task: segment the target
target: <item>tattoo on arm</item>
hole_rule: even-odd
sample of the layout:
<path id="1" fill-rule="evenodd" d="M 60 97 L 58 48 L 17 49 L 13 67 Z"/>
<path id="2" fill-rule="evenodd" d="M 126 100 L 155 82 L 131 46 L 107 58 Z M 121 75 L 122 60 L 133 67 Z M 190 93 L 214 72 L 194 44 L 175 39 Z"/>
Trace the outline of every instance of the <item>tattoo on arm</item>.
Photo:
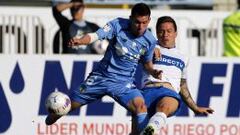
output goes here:
<path id="1" fill-rule="evenodd" d="M 186 104 L 192 111 L 196 111 L 198 107 L 192 98 L 192 97 L 188 89 L 186 80 L 184 79 L 182 79 L 181 82 L 181 86 L 180 95 L 182 99 Z"/>

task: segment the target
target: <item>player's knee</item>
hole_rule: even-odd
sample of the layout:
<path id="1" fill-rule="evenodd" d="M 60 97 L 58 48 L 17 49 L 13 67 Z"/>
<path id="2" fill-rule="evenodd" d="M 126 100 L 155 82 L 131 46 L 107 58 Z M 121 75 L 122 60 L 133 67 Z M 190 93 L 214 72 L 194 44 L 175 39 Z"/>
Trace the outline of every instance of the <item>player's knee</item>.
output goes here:
<path id="1" fill-rule="evenodd" d="M 141 97 L 137 97 L 129 103 L 129 107 L 131 111 L 137 114 L 143 112 L 147 112 L 147 108 L 145 104 L 144 99 Z"/>
<path id="2" fill-rule="evenodd" d="M 137 113 L 146 112 L 147 112 L 147 107 L 144 103 L 136 107 L 137 109 Z"/>
<path id="3" fill-rule="evenodd" d="M 147 108 L 144 102 L 143 102 L 136 104 L 136 107 L 137 113 L 146 112 L 147 112 Z"/>
<path id="4" fill-rule="evenodd" d="M 168 116 L 175 112 L 177 108 L 173 107 L 174 106 L 170 106 L 167 104 L 158 104 L 156 110 L 158 112 L 163 112 L 164 113 Z"/>

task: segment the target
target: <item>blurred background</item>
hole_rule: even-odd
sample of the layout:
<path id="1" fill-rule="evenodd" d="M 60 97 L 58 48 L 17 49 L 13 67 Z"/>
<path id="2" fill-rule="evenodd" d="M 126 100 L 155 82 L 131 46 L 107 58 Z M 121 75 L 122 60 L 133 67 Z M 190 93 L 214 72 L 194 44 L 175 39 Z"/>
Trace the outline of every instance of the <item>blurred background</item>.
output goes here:
<path id="1" fill-rule="evenodd" d="M 129 10 L 134 3 L 139 2 L 144 2 L 150 5 L 152 9 L 152 20 L 149 28 L 155 33 L 155 26 L 156 18 L 162 15 L 169 15 L 175 18 L 179 26 L 178 47 L 182 48 L 182 50 L 194 56 L 223 56 L 223 32 L 222 27 L 223 19 L 233 11 L 237 10 L 237 0 L 174 0 L 127 0 L 129 1 L 121 0 L 85 0 L 86 8 L 85 12 L 83 16 L 87 20 L 94 22 L 100 26 L 104 26 L 106 22 L 118 16 L 121 17 L 128 17 L 129 13 Z M 55 0 L 52 1 L 48 0 L 0 0 L 1 9 L 0 20 L 1 27 L 0 53 L 8 54 L 10 53 L 51 54 L 54 52 L 53 47 L 55 35 L 59 28 L 52 15 L 51 7 L 57 3 L 70 2 L 67 0 L 63 0 L 59 1 Z M 66 9 L 63 13 L 68 17 L 71 18 L 70 12 Z M 60 49 L 62 49 L 60 45 Z"/>

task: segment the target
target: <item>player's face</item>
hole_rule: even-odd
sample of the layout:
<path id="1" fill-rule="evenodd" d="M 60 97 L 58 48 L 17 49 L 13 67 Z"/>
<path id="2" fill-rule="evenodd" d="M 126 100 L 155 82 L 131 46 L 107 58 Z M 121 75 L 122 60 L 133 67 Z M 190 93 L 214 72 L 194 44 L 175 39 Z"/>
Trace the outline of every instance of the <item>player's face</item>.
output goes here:
<path id="1" fill-rule="evenodd" d="M 130 16 L 131 24 L 131 31 L 134 35 L 139 36 L 143 35 L 147 28 L 150 21 L 150 17 L 148 16 L 141 16 L 135 15 L 137 16 Z"/>
<path id="2" fill-rule="evenodd" d="M 80 5 L 72 7 L 72 11 L 73 10 L 72 16 L 74 20 L 81 20 L 83 18 L 84 6 L 85 5 Z"/>
<path id="3" fill-rule="evenodd" d="M 163 47 L 171 48 L 175 47 L 175 40 L 177 36 L 177 32 L 175 31 L 173 23 L 169 22 L 165 22 L 165 23 L 160 24 L 157 29 L 157 37 L 160 45 L 165 46 Z"/>

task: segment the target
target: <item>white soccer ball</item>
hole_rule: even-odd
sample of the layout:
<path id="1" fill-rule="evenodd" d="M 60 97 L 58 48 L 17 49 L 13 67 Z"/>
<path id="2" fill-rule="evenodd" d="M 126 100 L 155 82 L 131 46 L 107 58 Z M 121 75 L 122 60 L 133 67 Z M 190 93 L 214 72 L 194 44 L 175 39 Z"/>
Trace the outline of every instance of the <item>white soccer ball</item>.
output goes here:
<path id="1" fill-rule="evenodd" d="M 49 113 L 53 113 L 59 115 L 65 115 L 70 111 L 71 107 L 71 101 L 69 97 L 65 94 L 61 92 L 57 91 L 56 92 L 52 92 L 47 98 L 45 104 L 46 105 L 46 109 L 47 109 Z"/>

